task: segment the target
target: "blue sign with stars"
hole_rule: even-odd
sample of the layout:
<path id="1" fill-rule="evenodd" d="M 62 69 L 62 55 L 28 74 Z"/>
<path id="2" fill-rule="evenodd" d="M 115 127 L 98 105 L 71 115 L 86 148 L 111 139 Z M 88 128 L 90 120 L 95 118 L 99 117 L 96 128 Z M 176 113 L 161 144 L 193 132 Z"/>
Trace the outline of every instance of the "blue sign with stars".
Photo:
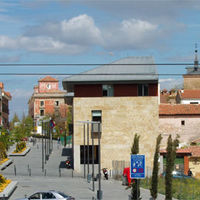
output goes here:
<path id="1" fill-rule="evenodd" d="M 145 178 L 145 155 L 131 155 L 131 162 L 130 171 L 130 175 L 132 179 L 141 179 Z"/>

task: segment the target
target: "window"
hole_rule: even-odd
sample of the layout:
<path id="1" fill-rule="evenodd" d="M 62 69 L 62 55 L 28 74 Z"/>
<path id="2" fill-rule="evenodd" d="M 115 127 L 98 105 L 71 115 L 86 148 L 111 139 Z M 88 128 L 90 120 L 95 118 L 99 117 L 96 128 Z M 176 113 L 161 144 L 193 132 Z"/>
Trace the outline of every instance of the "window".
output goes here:
<path id="1" fill-rule="evenodd" d="M 46 193 L 42 193 L 42 199 L 56 199 L 56 198 L 52 193 L 48 192 Z"/>
<path id="2" fill-rule="evenodd" d="M 93 110 L 92 113 L 92 121 L 97 121 L 101 122 L 102 115 L 102 111 L 100 110 Z"/>
<path id="3" fill-rule="evenodd" d="M 93 110 L 92 113 L 92 121 L 98 122 L 102 122 L 102 111 L 100 110 Z M 98 136 L 99 128 L 100 128 L 100 132 L 101 134 L 101 125 L 100 123 L 100 127 L 99 126 L 97 123 L 95 123 L 91 126 L 94 126 L 92 127 L 93 131 L 92 131 L 93 133 L 92 134 L 94 138 L 98 138 Z M 101 135 L 100 136 L 101 138 Z"/>
<path id="4" fill-rule="evenodd" d="M 37 193 L 33 194 L 33 195 L 28 198 L 30 199 L 40 199 L 40 193 Z"/>
<path id="5" fill-rule="evenodd" d="M 94 145 L 94 164 L 98 164 L 99 163 L 98 150 L 98 148 L 99 150 L 98 145 Z M 80 164 L 84 164 L 84 145 L 81 145 L 80 148 Z M 89 160 L 89 164 L 92 164 L 92 145 L 89 145 Z M 87 145 L 85 145 L 85 164 L 86 164 L 88 163 L 88 159 L 87 155 L 88 151 Z"/>
<path id="6" fill-rule="evenodd" d="M 59 101 L 55 101 L 55 106 L 59 106 Z"/>
<path id="7" fill-rule="evenodd" d="M 44 116 L 44 110 L 42 108 L 40 111 L 40 116 Z"/>
<path id="8" fill-rule="evenodd" d="M 138 84 L 138 96 L 148 96 L 148 84 Z"/>
<path id="9" fill-rule="evenodd" d="M 190 102 L 190 104 L 200 104 L 197 102 Z"/>
<path id="10" fill-rule="evenodd" d="M 103 96 L 113 96 L 114 95 L 113 86 L 114 85 L 102 85 Z"/>
<path id="11" fill-rule="evenodd" d="M 40 106 L 44 106 L 44 101 L 40 101 Z"/>
<path id="12" fill-rule="evenodd" d="M 47 84 L 47 89 L 51 89 L 51 84 Z"/>
<path id="13" fill-rule="evenodd" d="M 185 126 L 183 125 L 185 125 L 185 120 L 181 120 L 181 125 Z"/>

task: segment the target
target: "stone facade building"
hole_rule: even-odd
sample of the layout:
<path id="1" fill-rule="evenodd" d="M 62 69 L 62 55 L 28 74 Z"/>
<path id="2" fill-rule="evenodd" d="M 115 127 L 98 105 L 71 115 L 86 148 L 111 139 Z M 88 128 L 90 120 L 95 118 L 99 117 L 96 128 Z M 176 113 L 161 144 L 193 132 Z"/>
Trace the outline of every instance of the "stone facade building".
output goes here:
<path id="1" fill-rule="evenodd" d="M 67 106 L 64 101 L 64 97 L 66 93 L 66 92 L 59 90 L 58 84 L 59 82 L 58 80 L 50 76 L 46 76 L 38 81 L 38 85 L 34 87 L 34 91 L 28 103 L 29 105 L 29 114 L 34 120 L 36 126 L 38 126 L 39 120 L 43 118 L 44 116 L 56 114 L 54 115 L 61 115 L 59 116 L 64 117 L 66 116 Z"/>
<path id="2" fill-rule="evenodd" d="M 10 93 L 4 90 L 4 85 L 1 81 L 0 83 L 0 126 L 1 126 L 7 129 L 9 126 L 9 101 L 11 100 L 11 96 Z"/>
<path id="3" fill-rule="evenodd" d="M 146 158 L 146 167 L 152 167 L 153 156 L 155 148 L 156 137 L 158 136 L 158 115 L 158 78 L 155 65 L 152 57 L 128 57 L 107 65 L 101 66 L 81 74 L 69 77 L 63 80 L 63 87 L 70 93 L 71 91 L 75 95 L 68 98 L 73 98 L 73 126 L 74 130 L 73 134 L 74 148 L 74 169 L 77 171 L 81 171 L 83 162 L 83 152 L 84 136 L 83 125 L 79 122 L 96 121 L 101 121 L 101 164 L 102 168 L 113 169 L 113 161 L 124 161 L 129 162 L 130 160 L 131 147 L 133 143 L 133 138 L 136 133 L 140 135 L 140 154 L 145 154 Z M 89 138 L 88 138 L 91 150 L 92 144 L 91 134 L 94 134 L 95 158 L 96 165 L 99 161 L 97 152 L 99 151 L 98 140 L 95 131 L 91 131 L 91 126 L 89 126 Z M 90 165 L 91 163 L 91 151 L 90 153 Z"/>
<path id="4" fill-rule="evenodd" d="M 200 105 L 182 104 L 176 104 L 172 105 L 166 104 L 161 104 L 159 107 L 159 131 L 162 135 L 163 139 L 162 140 L 162 147 L 166 147 L 167 145 L 167 139 L 170 134 L 171 134 L 174 139 L 178 133 L 179 137 L 180 135 L 180 143 L 184 145 L 189 144 L 194 140 L 198 138 L 199 138 L 200 132 Z"/>

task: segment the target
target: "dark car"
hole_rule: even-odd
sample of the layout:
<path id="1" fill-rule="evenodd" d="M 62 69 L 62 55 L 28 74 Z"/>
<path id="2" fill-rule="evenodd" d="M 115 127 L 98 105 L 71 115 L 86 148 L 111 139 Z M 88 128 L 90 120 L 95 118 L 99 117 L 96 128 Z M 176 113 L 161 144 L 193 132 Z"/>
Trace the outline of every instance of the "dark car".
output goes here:
<path id="1" fill-rule="evenodd" d="M 172 177 L 175 178 L 192 178 L 192 176 L 185 175 L 183 172 L 177 171 L 173 171 L 172 173 Z M 166 174 L 166 172 L 163 172 L 162 175 L 164 178 Z"/>
<path id="2" fill-rule="evenodd" d="M 23 198 L 19 199 L 16 200 L 31 200 L 33 199 L 36 200 L 51 200 L 49 199 L 54 200 L 75 200 L 75 198 L 65 194 L 62 192 L 52 190 L 48 190 L 50 191 L 37 192 L 33 194 L 28 197 Z"/>

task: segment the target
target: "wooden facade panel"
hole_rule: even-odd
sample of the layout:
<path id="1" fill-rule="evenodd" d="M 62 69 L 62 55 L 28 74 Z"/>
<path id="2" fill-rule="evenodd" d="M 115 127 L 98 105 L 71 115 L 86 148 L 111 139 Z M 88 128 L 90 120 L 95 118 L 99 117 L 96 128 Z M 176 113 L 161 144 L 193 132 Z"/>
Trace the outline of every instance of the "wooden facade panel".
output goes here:
<path id="1" fill-rule="evenodd" d="M 75 85 L 74 88 L 74 93 L 75 97 L 102 97 L 102 85 L 100 84 L 90 84 L 92 85 L 86 84 L 88 85 Z M 114 84 L 113 87 L 114 91 L 114 95 L 115 97 L 132 96 L 138 96 L 138 85 L 136 84 Z M 158 87 L 157 83 L 153 84 L 149 84 L 149 96 L 158 96 Z"/>
<path id="2" fill-rule="evenodd" d="M 114 86 L 114 96 L 118 97 L 123 96 L 138 96 L 137 84 L 117 84 L 115 85 Z"/>
<path id="3" fill-rule="evenodd" d="M 74 89 L 74 93 L 75 97 L 102 97 L 102 85 L 98 84 L 93 84 L 95 85 L 75 85 Z"/>
<path id="4" fill-rule="evenodd" d="M 154 84 L 149 84 L 149 96 L 158 96 L 158 84 L 156 83 Z"/>

